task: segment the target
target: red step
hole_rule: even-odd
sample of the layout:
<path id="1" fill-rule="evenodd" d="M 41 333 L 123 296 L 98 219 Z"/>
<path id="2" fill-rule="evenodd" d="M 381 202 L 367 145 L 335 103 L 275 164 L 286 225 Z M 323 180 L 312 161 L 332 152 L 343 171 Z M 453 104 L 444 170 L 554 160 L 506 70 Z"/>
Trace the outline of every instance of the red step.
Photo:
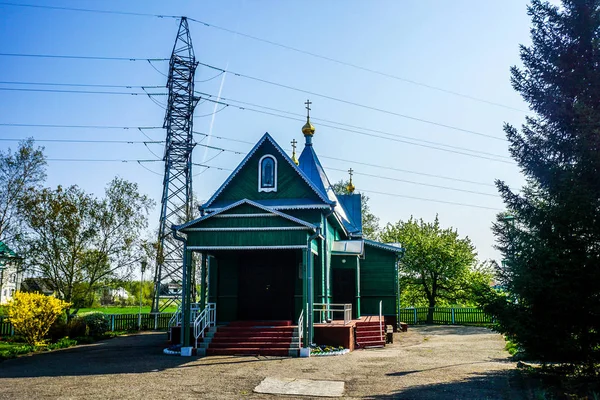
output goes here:
<path id="1" fill-rule="evenodd" d="M 357 326 L 356 329 L 357 332 L 362 332 L 375 331 L 379 332 L 380 330 L 381 329 L 377 326 L 378 327 L 370 327 L 372 326 L 365 327 Z"/>
<path id="2" fill-rule="evenodd" d="M 233 344 L 231 343 L 215 343 L 211 342 L 209 346 L 210 349 L 223 348 L 251 348 L 270 349 L 289 349 L 291 343 L 281 343 L 259 342 L 238 342 Z"/>
<path id="3" fill-rule="evenodd" d="M 217 336 L 212 339 L 211 343 L 235 343 L 241 340 L 248 342 L 264 342 L 279 343 L 283 342 L 288 343 L 292 340 L 293 336 L 279 337 L 235 337 L 223 337 Z"/>
<path id="4" fill-rule="evenodd" d="M 256 355 L 289 356 L 291 347 L 294 347 L 293 340 L 295 328 L 291 325 L 291 321 L 235 321 L 224 327 L 219 327 L 214 334 L 209 343 L 206 350 L 206 355 Z"/>
<path id="5" fill-rule="evenodd" d="M 289 357 L 290 354 L 289 349 L 277 349 L 255 348 L 222 348 L 214 349 L 210 347 L 206 350 L 206 355 L 252 355 L 275 356 Z"/>
<path id="6" fill-rule="evenodd" d="M 277 321 L 236 321 L 229 323 L 228 327 L 252 327 L 256 326 L 263 327 L 284 326 L 287 327 L 292 326 L 292 322 L 288 320 L 281 320 Z"/>
<path id="7" fill-rule="evenodd" d="M 285 333 L 289 332 L 293 332 L 295 328 L 293 327 L 263 327 L 259 328 L 253 327 L 230 327 L 219 327 L 216 332 L 275 332 L 281 332 Z"/>
<path id="8" fill-rule="evenodd" d="M 370 347 L 384 347 L 385 345 L 385 340 L 377 340 L 379 341 L 374 341 L 362 342 L 358 343 L 359 347 L 363 348 Z"/>
<path id="9" fill-rule="evenodd" d="M 371 321 L 367 322 L 356 322 L 355 337 L 356 343 L 358 348 L 375 347 L 381 347 L 385 346 L 385 338 L 382 338 L 381 331 L 383 324 L 378 321 Z"/>

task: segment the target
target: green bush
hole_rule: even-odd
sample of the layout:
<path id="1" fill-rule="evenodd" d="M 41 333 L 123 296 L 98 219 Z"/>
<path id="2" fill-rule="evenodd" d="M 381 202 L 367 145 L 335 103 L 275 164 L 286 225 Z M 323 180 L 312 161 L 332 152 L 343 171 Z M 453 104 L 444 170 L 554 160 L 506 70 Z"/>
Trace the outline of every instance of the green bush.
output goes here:
<path id="1" fill-rule="evenodd" d="M 80 337 L 88 335 L 89 330 L 86 324 L 81 317 L 74 317 L 67 325 L 67 336 L 72 337 Z"/>
<path id="2" fill-rule="evenodd" d="M 79 317 L 87 327 L 87 335 L 94 337 L 99 337 L 103 336 L 106 332 L 110 330 L 110 317 L 102 312 L 91 312 L 83 314 Z M 77 336 L 83 336 L 82 334 Z"/>
<path id="3" fill-rule="evenodd" d="M 48 331 L 47 338 L 53 343 L 69 335 L 69 328 L 65 318 L 58 318 L 52 325 Z"/>
<path id="4" fill-rule="evenodd" d="M 66 348 L 73 346 L 77 344 L 78 344 L 77 340 L 71 339 L 68 337 L 64 337 L 60 339 L 55 343 L 48 345 L 47 348 L 48 350 L 52 350 Z"/>

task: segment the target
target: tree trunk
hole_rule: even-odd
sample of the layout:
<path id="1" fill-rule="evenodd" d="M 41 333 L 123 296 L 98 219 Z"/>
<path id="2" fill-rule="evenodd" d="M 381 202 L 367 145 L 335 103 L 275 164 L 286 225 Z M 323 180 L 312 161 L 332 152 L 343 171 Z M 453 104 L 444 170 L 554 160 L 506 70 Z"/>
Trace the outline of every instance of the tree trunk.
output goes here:
<path id="1" fill-rule="evenodd" d="M 429 300 L 429 305 L 427 317 L 427 324 L 433 324 L 433 318 L 436 302 L 435 298 L 433 297 L 431 297 L 427 300 Z"/>

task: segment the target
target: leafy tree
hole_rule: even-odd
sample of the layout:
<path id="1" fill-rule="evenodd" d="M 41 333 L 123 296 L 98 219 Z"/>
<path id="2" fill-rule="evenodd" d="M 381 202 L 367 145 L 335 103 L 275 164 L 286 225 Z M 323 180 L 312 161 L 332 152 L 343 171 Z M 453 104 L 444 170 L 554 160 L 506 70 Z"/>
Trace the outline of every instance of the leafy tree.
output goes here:
<path id="1" fill-rule="evenodd" d="M 407 221 L 400 221 L 395 224 L 388 224 L 381 233 L 380 238 L 383 242 L 401 243 L 405 251 L 404 255 L 401 261 L 399 282 L 402 292 L 407 292 L 407 297 L 415 300 L 424 298 L 429 308 L 428 322 L 433 323 L 433 308 L 441 302 L 454 304 L 468 297 L 470 277 L 472 273 L 471 267 L 475 264 L 476 258 L 475 249 L 469 238 L 459 238 L 457 231 L 450 228 L 445 229 L 441 227 L 437 215 L 435 221 L 430 223 L 412 218 Z"/>
<path id="2" fill-rule="evenodd" d="M 24 234 L 21 216 L 18 212 L 18 202 L 29 189 L 38 187 L 45 179 L 46 160 L 43 152 L 43 148 L 35 147 L 33 139 L 28 139 L 21 142 L 17 150 L 12 153 L 10 149 L 6 152 L 0 152 L 0 242 L 11 243 L 11 247 L 17 249 Z"/>
<path id="3" fill-rule="evenodd" d="M 369 197 L 360 192 L 358 193 L 361 197 L 361 208 L 362 220 L 363 236 L 369 239 L 377 240 L 380 231 L 379 222 L 379 218 L 372 213 L 368 204 Z M 350 194 L 347 188 L 349 181 L 340 180 L 340 181 L 332 185 L 333 189 L 336 194 Z"/>
<path id="4" fill-rule="evenodd" d="M 65 189 L 60 186 L 55 190 L 47 189 L 29 191 L 21 203 L 21 211 L 31 233 L 26 254 L 30 262 L 37 267 L 40 275 L 49 280 L 59 297 L 73 304 L 76 311 L 89 300 L 92 294 L 101 286 L 115 277 L 127 276 L 140 261 L 141 244 L 140 238 L 142 230 L 147 226 L 147 214 L 153 203 L 147 196 L 138 193 L 137 184 L 116 178 L 106 187 L 106 196 L 102 199 L 97 199 L 74 186 Z"/>
<path id="5" fill-rule="evenodd" d="M 506 214 L 499 215 L 493 229 L 505 261 L 498 270 L 505 293 L 488 293 L 486 309 L 497 317 L 499 329 L 532 356 L 544 360 L 586 365 L 590 372 L 600 360 L 600 0 L 564 0 L 561 7 L 539 0 L 533 0 L 528 9 L 533 25 L 531 29 L 532 46 L 521 46 L 522 68 L 511 67 L 512 85 L 530 105 L 536 115 L 528 118 L 520 131 L 507 124 L 504 129 L 510 144 L 511 153 L 525 175 L 527 182 L 521 193 L 514 192 L 503 181 L 496 181 L 500 193 L 512 218 L 507 220 Z"/>
<path id="6" fill-rule="evenodd" d="M 37 293 L 32 293 L 16 292 L 13 299 L 7 305 L 8 316 L 9 320 L 15 329 L 15 332 L 23 337 L 27 343 L 34 346 L 43 344 L 43 339 L 52 325 L 63 312 L 63 310 L 69 307 L 68 303 L 53 297 L 47 296 Z"/>

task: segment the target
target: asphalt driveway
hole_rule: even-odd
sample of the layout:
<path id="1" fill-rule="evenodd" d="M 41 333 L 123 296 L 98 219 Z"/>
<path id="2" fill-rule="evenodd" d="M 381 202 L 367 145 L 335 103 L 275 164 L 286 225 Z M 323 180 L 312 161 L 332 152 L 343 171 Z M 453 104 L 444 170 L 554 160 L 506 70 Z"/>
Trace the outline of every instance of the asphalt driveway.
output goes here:
<path id="1" fill-rule="evenodd" d="M 505 351 L 502 337 L 484 328 L 452 326 L 424 326 L 410 328 L 408 333 L 395 334 L 395 343 L 383 349 L 359 350 L 346 355 L 334 357 L 312 357 L 308 359 L 220 356 L 201 358 L 163 355 L 162 351 L 166 344 L 166 333 L 145 333 L 116 338 L 94 344 L 17 358 L 0 363 L 0 399 L 38 399 L 42 398 L 77 399 L 189 399 L 208 398 L 212 399 L 267 398 L 272 399 L 276 396 L 254 393 L 253 389 L 266 377 L 345 381 L 344 398 L 392 399 L 524 399 L 514 370 L 515 366 Z"/>

